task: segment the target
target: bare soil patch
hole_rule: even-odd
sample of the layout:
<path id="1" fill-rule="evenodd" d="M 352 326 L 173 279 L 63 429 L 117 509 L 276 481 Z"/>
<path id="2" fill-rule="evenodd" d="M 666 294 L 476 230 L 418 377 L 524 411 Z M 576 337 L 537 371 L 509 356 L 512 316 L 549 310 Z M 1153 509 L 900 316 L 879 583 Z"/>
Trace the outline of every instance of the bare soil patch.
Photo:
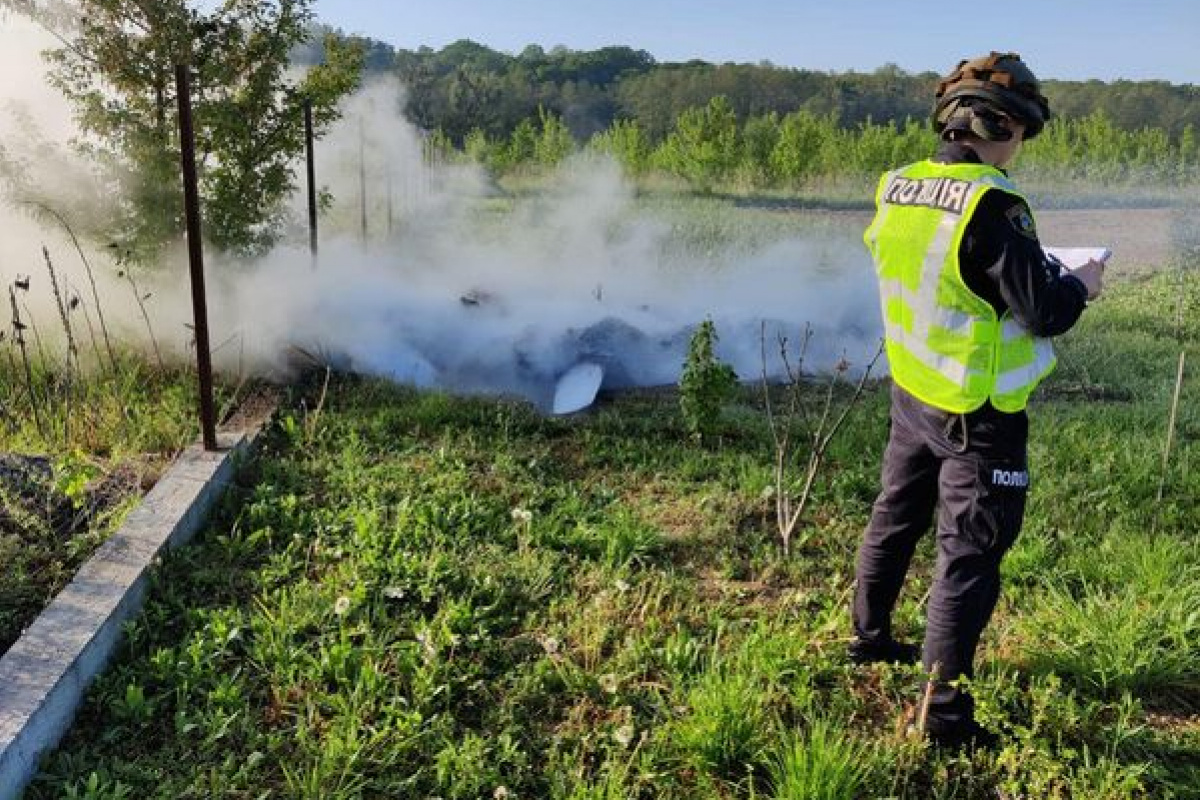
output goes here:
<path id="1" fill-rule="evenodd" d="M 1043 243 L 1064 246 L 1109 246 L 1113 251 L 1110 275 L 1115 278 L 1135 277 L 1176 265 L 1179 259 L 1193 253 L 1200 238 L 1196 209 L 1183 208 L 1113 208 L 1109 209 L 1054 209 L 1036 211 L 1040 237 Z"/>

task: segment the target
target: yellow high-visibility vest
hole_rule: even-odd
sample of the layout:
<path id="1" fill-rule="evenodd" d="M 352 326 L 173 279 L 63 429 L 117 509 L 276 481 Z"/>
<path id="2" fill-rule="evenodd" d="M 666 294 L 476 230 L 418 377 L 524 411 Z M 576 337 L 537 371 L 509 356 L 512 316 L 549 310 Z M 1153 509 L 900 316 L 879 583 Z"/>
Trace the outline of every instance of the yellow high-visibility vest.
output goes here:
<path id="1" fill-rule="evenodd" d="M 1049 339 L 1034 336 L 1012 318 L 1010 310 L 999 316 L 993 306 L 970 290 L 962 278 L 958 254 L 965 228 L 986 191 L 999 190 L 1021 196 L 1000 170 L 984 164 L 939 164 L 927 160 L 883 175 L 876 194 L 877 214 L 863 236 L 877 268 L 888 358 L 894 382 L 926 404 L 957 414 L 979 409 L 988 400 L 1000 411 L 1015 412 L 1023 409 L 1037 384 L 1054 369 L 1056 359 Z"/>

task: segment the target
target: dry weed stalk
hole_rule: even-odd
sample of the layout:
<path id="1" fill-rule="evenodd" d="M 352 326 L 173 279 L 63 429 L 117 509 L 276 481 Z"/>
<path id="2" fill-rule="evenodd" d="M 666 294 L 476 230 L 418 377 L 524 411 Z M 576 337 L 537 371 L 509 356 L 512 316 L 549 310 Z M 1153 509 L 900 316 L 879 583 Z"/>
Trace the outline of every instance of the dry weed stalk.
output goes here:
<path id="1" fill-rule="evenodd" d="M 45 438 L 45 429 L 42 421 L 39 407 L 40 405 L 35 387 L 34 378 L 24 333 L 27 327 L 21 319 L 19 307 L 14 286 L 9 286 L 9 293 L 12 315 L 13 340 L 20 350 L 26 381 L 26 386 L 36 426 L 41 437 Z M 15 287 L 20 287 L 22 283 L 18 281 Z M 28 282 L 24 282 L 24 288 L 28 288 Z"/>
<path id="2" fill-rule="evenodd" d="M 78 366 L 78 352 L 70 319 L 68 306 L 58 280 L 57 274 L 47 247 L 43 245 L 42 250 L 50 279 L 52 291 L 60 318 L 66 337 L 68 353 L 68 375 L 70 371 L 71 360 L 74 359 L 76 367 Z"/>
<path id="3" fill-rule="evenodd" d="M 322 388 L 316 404 L 310 413 L 303 403 L 304 412 L 304 422 L 305 440 L 311 443 L 314 439 L 318 428 L 319 420 L 325 404 L 332 371 L 330 367 L 326 366 Z"/>
<path id="4" fill-rule="evenodd" d="M 917 714 L 916 723 L 916 730 L 922 734 L 926 733 L 928 716 L 932 700 L 932 696 L 937 683 L 941 665 L 940 662 L 935 662 L 932 667 L 929 677 L 924 689 Z"/>
<path id="5" fill-rule="evenodd" d="M 828 381 L 820 415 L 816 417 L 810 414 L 802 400 L 802 366 L 813 335 L 811 325 L 806 325 L 795 363 L 790 355 L 787 338 L 781 334 L 778 338 L 779 351 L 786 379 L 786 405 L 781 411 L 776 409 L 771 399 L 768 369 L 766 325 L 764 321 L 760 335 L 763 394 L 767 418 L 774 446 L 774 495 L 777 529 L 785 555 L 790 553 L 792 537 L 807 508 L 816 481 L 831 443 L 860 399 L 872 371 L 883 351 L 882 341 L 860 377 L 851 396 L 839 410 L 835 408 L 835 391 L 851 366 L 845 358 L 840 359 Z M 789 473 L 793 466 L 795 442 L 793 435 L 798 420 L 808 447 L 802 490 L 796 498 L 789 490 Z"/>
<path id="6" fill-rule="evenodd" d="M 48 369 L 50 363 L 44 343 L 32 312 L 27 303 L 23 302 L 21 304 L 25 311 L 26 328 L 31 332 L 37 348 L 39 362 L 42 366 L 45 380 L 46 380 L 48 390 L 50 377 Z"/>
<path id="7" fill-rule="evenodd" d="M 236 339 L 238 343 L 239 351 L 238 356 L 237 381 L 233 390 L 215 417 L 220 425 L 224 423 L 238 406 L 239 402 L 243 400 L 242 393 L 250 382 L 251 376 L 245 371 L 244 362 L 244 352 L 245 342 L 243 333 L 239 332 L 231 335 L 213 350 L 214 354 Z"/>
<path id="8" fill-rule="evenodd" d="M 77 293 L 74 293 L 69 305 L 72 311 L 77 308 L 82 312 L 92 346 L 92 349 L 96 356 L 97 364 L 103 366 L 103 360 L 96 335 L 96 331 L 92 321 L 91 316 L 88 312 L 86 303 L 81 300 Z M 115 370 L 115 364 L 113 366 Z"/>
<path id="9" fill-rule="evenodd" d="M 111 367 L 116 371 L 117 363 L 114 351 L 103 314 L 97 285 L 92 267 L 73 229 L 63 216 L 52 207 L 40 200 L 22 200 L 27 205 L 31 206 L 52 218 L 62 226 L 67 233 L 83 264 L 90 282 L 98 321 L 104 340 Z"/>
<path id="10" fill-rule="evenodd" d="M 1164 496 L 1170 465 L 1170 460 L 1174 442 L 1174 435 L 1176 430 L 1178 409 L 1185 371 L 1186 349 L 1182 349 L 1179 356 L 1175 383 L 1169 415 L 1159 483 L 1157 491 L 1156 500 L 1160 508 Z"/>
<path id="11" fill-rule="evenodd" d="M 118 276 L 126 279 L 130 285 L 146 326 L 155 355 L 157 365 L 160 370 L 165 369 L 164 363 L 145 303 L 153 295 L 150 293 L 142 294 L 129 269 L 127 268 L 119 271 Z"/>
<path id="12" fill-rule="evenodd" d="M 1172 399 L 1168 419 L 1165 445 L 1163 453 L 1159 483 L 1156 496 L 1156 510 L 1154 526 L 1157 529 L 1158 515 L 1165 492 L 1170 468 L 1170 463 L 1177 421 L 1178 410 L 1185 373 L 1187 346 L 1185 331 L 1186 301 L 1187 296 L 1186 285 L 1186 268 L 1181 268 L 1179 272 L 1179 284 L 1176 296 L 1177 300 L 1175 328 L 1180 350 Z"/>
<path id="13" fill-rule="evenodd" d="M 0 414 L 9 432 L 14 433 L 19 429 L 19 419 L 17 414 L 14 410 L 22 399 L 15 380 L 0 383 L 4 395 L 0 402 Z M 7 363 L 8 374 L 14 376 L 18 375 L 18 370 L 12 347 L 8 346 L 8 338 L 7 331 L 0 331 L 0 344 L 4 345 L 3 349 Z"/>
<path id="14" fill-rule="evenodd" d="M 68 305 L 59 284 L 58 277 L 47 247 L 43 245 L 42 251 L 49 275 L 52 292 L 57 310 L 65 333 L 67 346 L 62 387 L 65 397 L 65 412 L 63 416 L 63 424 L 64 442 L 71 441 L 71 425 L 74 394 L 74 374 L 79 372 L 79 357 L 69 316 Z"/>

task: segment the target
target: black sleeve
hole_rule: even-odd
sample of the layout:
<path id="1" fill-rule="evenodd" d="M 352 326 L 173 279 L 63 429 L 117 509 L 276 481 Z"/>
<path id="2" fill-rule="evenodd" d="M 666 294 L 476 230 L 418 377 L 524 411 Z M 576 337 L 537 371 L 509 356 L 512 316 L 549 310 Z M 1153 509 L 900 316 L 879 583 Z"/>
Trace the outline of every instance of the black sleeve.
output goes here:
<path id="1" fill-rule="evenodd" d="M 1062 267 L 1043 252 L 1031 214 L 1025 202 L 1018 197 L 1000 190 L 989 190 L 982 200 L 966 230 L 960 250 L 960 263 L 964 280 L 970 288 L 994 306 L 999 314 L 1011 309 L 1013 317 L 1035 336 L 1048 337 L 1064 333 L 1076 323 L 1086 305 L 1087 289 L 1079 279 L 1062 273 Z"/>

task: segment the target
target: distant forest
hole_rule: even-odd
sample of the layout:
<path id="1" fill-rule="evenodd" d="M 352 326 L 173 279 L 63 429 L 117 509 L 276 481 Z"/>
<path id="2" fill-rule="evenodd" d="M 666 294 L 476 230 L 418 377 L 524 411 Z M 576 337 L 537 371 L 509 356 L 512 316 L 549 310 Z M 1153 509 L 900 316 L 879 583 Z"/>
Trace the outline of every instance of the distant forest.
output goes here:
<path id="1" fill-rule="evenodd" d="M 398 49 L 374 39 L 344 36 L 338 31 L 318 26 L 309 43 L 294 51 L 293 60 L 304 65 L 322 62 L 326 35 L 357 42 L 366 50 L 366 76 L 394 74 L 408 87 L 405 115 L 424 130 L 437 131 L 458 147 L 475 131 L 495 140 L 507 140 L 522 122 L 557 116 L 577 142 L 583 142 L 623 121 L 635 122 L 652 143 L 665 139 L 685 110 L 704 106 L 722 95 L 740 122 L 770 114 L 785 115 L 803 111 L 851 129 L 866 123 L 896 123 L 927 118 L 937 73 L 912 74 L 888 63 L 868 73 L 833 73 L 760 64 L 715 64 L 697 60 L 681 63 L 660 63 L 648 52 L 618 45 L 587 52 L 530 45 L 514 56 L 465 39 L 441 48 Z M 1159 129 L 1175 142 L 1190 129 L 1200 129 L 1200 86 L 1159 81 L 1043 81 L 1054 115 L 1067 120 L 1101 115 L 1120 131 Z"/>

